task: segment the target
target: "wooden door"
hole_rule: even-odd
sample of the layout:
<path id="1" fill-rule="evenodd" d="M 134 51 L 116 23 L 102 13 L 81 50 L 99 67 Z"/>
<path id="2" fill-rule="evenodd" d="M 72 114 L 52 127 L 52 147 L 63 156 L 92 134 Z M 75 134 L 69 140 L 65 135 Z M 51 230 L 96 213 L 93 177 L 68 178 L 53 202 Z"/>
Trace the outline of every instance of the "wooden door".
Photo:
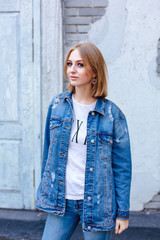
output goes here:
<path id="1" fill-rule="evenodd" d="M 0 0 L 0 208 L 34 209 L 35 191 L 35 182 L 34 178 L 35 168 L 35 149 L 39 148 L 39 146 L 35 146 L 35 133 L 34 92 L 34 80 L 33 55 L 34 51 L 33 46 L 33 17 L 32 0 Z"/>

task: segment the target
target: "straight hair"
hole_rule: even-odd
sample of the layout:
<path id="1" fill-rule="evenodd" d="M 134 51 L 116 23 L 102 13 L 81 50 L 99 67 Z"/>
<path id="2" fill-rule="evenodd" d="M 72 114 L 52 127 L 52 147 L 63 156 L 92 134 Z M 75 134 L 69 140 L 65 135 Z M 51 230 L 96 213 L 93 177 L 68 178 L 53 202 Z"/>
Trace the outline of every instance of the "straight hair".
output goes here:
<path id="1" fill-rule="evenodd" d="M 96 76 L 96 84 L 92 84 L 91 82 L 91 91 L 92 97 L 100 97 L 105 98 L 107 95 L 107 87 L 108 73 L 106 64 L 102 54 L 98 48 L 93 44 L 89 42 L 84 42 L 86 43 L 81 43 L 74 46 L 69 50 L 65 60 L 64 67 L 64 74 L 66 79 L 68 80 L 67 73 L 67 63 L 70 55 L 72 51 L 73 51 L 76 49 L 78 50 L 85 64 L 89 64 L 93 72 Z M 69 83 L 69 90 L 73 93 L 75 93 L 75 87 L 73 86 Z"/>

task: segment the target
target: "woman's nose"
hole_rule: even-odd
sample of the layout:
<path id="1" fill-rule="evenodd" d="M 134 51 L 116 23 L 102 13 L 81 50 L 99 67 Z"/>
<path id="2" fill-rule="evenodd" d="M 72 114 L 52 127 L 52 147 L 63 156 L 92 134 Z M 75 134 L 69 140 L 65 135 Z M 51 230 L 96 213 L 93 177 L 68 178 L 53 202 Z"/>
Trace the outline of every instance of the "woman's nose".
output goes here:
<path id="1" fill-rule="evenodd" d="M 75 72 L 76 70 L 76 68 L 74 64 L 72 64 L 71 68 L 71 72 Z"/>

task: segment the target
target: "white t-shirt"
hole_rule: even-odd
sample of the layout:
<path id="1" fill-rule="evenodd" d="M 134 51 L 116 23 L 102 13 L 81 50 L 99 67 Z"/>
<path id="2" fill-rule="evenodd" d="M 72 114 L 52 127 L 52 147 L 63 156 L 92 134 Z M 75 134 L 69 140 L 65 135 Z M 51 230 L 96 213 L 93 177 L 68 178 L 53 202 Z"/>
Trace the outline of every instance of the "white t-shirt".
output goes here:
<path id="1" fill-rule="evenodd" d="M 66 170 L 66 187 L 65 198 L 68 199 L 76 200 L 83 199 L 84 197 L 84 186 L 85 176 L 86 156 L 86 144 L 87 126 L 87 122 L 88 114 L 89 112 L 94 110 L 96 103 L 96 102 L 92 104 L 89 105 L 78 103 L 74 98 L 72 94 L 73 106 L 73 120 L 70 138 L 68 153 L 68 156 Z"/>

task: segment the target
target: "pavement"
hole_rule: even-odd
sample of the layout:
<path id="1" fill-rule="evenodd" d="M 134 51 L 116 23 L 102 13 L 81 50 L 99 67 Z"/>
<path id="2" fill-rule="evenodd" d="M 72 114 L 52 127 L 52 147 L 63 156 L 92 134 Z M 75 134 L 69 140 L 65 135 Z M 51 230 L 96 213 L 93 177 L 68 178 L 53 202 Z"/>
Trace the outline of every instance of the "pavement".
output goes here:
<path id="1" fill-rule="evenodd" d="M 42 235 L 47 215 L 46 213 L 39 211 L 16 210 L 0 209 L 0 240 L 40 240 Z M 113 230 L 111 240 L 160 240 L 160 211 L 152 210 L 147 210 L 140 212 L 131 212 L 129 223 L 129 228 L 119 235 L 115 235 Z M 81 224 L 78 225 L 71 239 L 72 240 L 83 240 L 83 234 L 81 228 Z"/>

